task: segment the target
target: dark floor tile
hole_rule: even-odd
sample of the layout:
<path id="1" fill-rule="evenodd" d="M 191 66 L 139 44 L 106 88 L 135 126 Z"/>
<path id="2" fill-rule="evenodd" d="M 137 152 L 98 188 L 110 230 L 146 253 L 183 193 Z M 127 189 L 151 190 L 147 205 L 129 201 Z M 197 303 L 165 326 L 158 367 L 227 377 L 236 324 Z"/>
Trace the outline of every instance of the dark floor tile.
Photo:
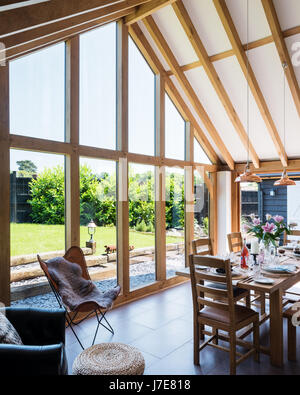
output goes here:
<path id="1" fill-rule="evenodd" d="M 162 304 L 158 307 L 148 310 L 144 313 L 141 313 L 133 318 L 133 321 L 146 326 L 152 329 L 157 329 L 163 326 L 169 322 L 178 319 L 187 314 L 188 314 L 191 309 L 187 306 L 178 304 L 172 304 L 169 302 L 166 304 Z"/>
<path id="2" fill-rule="evenodd" d="M 107 330 L 100 327 L 95 343 L 108 342 L 120 342 L 131 344 L 136 347 L 143 353 L 146 363 L 145 374 L 166 375 L 206 374 L 213 375 L 221 374 L 225 375 L 229 374 L 229 354 L 211 347 L 207 347 L 201 351 L 200 360 L 201 365 L 196 367 L 193 363 L 193 314 L 190 282 L 172 288 L 117 308 L 107 313 L 107 318 L 115 330 L 115 335 L 111 335 Z M 278 368 L 271 365 L 269 356 L 261 353 L 261 363 L 256 363 L 251 356 L 237 367 L 237 374 L 254 375 L 275 375 L 300 374 L 300 363 L 287 361 L 287 343 L 286 322 L 284 322 L 284 368 Z M 90 318 L 75 328 L 85 348 L 91 345 L 96 325 L 96 318 Z M 66 350 L 70 374 L 72 371 L 72 364 L 76 357 L 82 350 L 69 327 L 66 331 Z M 265 322 L 260 328 L 260 343 L 265 346 L 269 346 L 269 323 Z M 297 341 L 300 342 L 300 331 L 297 331 Z M 300 362 L 300 348 L 298 347 L 297 356 Z M 253 336 L 249 335 L 245 340 L 251 341 Z M 239 351 L 246 351 L 239 347 Z M 229 344 L 221 342 L 224 346 Z"/>
<path id="3" fill-rule="evenodd" d="M 180 347 L 191 339 L 192 335 L 192 329 L 184 320 L 176 319 L 154 331 L 150 335 L 144 336 L 137 340 L 131 343 L 134 346 L 155 356 L 159 358 L 163 358 L 170 353 Z"/>

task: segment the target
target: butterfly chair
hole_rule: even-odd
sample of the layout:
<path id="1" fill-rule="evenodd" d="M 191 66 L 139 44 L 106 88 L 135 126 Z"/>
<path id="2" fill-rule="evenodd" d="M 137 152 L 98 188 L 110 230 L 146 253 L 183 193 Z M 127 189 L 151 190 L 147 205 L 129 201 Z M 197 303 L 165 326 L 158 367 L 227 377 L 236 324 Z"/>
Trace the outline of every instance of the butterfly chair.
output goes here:
<path id="1" fill-rule="evenodd" d="M 207 256 L 190 255 L 189 258 L 193 301 L 194 321 L 194 364 L 200 365 L 200 351 L 207 345 L 230 352 L 230 374 L 236 374 L 236 366 L 250 355 L 254 354 L 255 360 L 259 362 L 259 314 L 251 309 L 247 307 L 235 304 L 230 261 Z M 236 333 L 249 325 L 253 325 L 253 343 L 247 342 L 239 338 Z M 205 325 L 213 328 L 212 336 L 207 340 L 200 344 Z M 240 345 L 248 349 L 246 353 L 242 354 L 236 351 L 236 345 Z M 217 344 L 219 340 L 229 341 L 230 347 L 229 349 Z M 211 271 L 198 270 L 197 265 L 209 267 Z M 221 269 L 226 273 L 223 275 L 216 274 L 216 269 Z M 218 283 L 224 285 L 225 289 L 218 288 L 213 284 Z M 229 336 L 225 336 L 218 331 L 220 330 L 228 332 Z M 220 296 L 223 301 L 218 301 Z"/>
<path id="2" fill-rule="evenodd" d="M 50 274 L 48 269 L 47 262 L 45 262 L 37 255 L 38 260 L 43 271 L 47 279 L 59 305 L 64 309 L 66 313 L 67 327 L 70 327 L 81 347 L 84 348 L 73 327 L 74 326 L 79 324 L 92 315 L 95 315 L 97 319 L 97 325 L 92 344 L 94 345 L 100 324 L 101 325 L 114 335 L 114 331 L 105 316 L 109 308 L 104 307 L 94 300 L 88 301 L 84 300 L 77 306 L 75 310 L 71 309 L 64 302 L 59 290 L 59 281 L 55 280 Z M 92 283 L 87 267 L 84 255 L 80 248 L 74 246 L 67 251 L 63 258 L 67 261 L 80 266 L 81 270 L 81 277 L 86 280 L 90 281 Z M 82 314 L 84 318 L 79 318 L 79 320 L 75 321 L 77 316 Z M 120 292 L 120 288 L 119 287 L 117 294 Z M 101 321 L 105 320 L 106 325 Z"/>

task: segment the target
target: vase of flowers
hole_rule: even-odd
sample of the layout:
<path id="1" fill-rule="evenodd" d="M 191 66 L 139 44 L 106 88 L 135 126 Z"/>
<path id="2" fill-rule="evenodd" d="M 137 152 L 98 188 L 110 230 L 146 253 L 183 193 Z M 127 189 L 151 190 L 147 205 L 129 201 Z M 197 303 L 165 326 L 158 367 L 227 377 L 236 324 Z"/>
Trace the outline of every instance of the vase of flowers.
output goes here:
<path id="1" fill-rule="evenodd" d="M 280 236 L 285 232 L 290 235 L 290 229 L 288 225 L 284 221 L 284 217 L 277 215 L 273 216 L 267 213 L 265 222 L 262 222 L 261 219 L 254 214 L 250 215 L 251 222 L 245 223 L 243 227 L 244 232 L 256 236 L 260 241 L 264 243 L 265 249 L 269 250 L 272 245 L 276 248 L 279 244 Z"/>

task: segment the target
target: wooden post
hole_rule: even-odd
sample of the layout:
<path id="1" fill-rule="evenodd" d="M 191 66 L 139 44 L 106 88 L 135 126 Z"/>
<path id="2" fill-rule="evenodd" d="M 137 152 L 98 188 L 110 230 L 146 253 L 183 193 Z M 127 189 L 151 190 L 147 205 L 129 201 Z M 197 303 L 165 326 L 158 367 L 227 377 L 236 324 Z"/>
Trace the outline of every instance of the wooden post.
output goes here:
<path id="1" fill-rule="evenodd" d="M 217 207 L 217 172 L 214 172 L 210 173 L 210 179 L 212 182 L 212 193 L 210 193 L 209 205 L 210 209 L 210 215 L 209 232 L 212 245 L 213 253 L 215 256 L 217 253 L 218 239 L 218 235 L 217 214 L 218 216 Z"/>
<path id="2" fill-rule="evenodd" d="M 0 171 L 0 221 L 1 225 L 0 240 L 0 303 L 4 303 L 7 307 L 10 303 L 10 162 L 9 139 L 9 67 L 7 63 L 6 65 L 0 66 L 0 164 L 1 162 Z"/>
<path id="3" fill-rule="evenodd" d="M 188 266 L 189 262 L 188 258 L 192 251 L 192 241 L 194 238 L 194 172 L 193 166 L 185 166 L 184 178 L 185 178 L 184 188 L 185 196 L 185 265 Z M 190 122 L 185 122 L 185 160 L 193 162 L 194 160 L 194 134 L 193 129 Z"/>
<path id="4" fill-rule="evenodd" d="M 231 232 L 239 232 L 240 230 L 240 215 L 241 211 L 240 192 L 240 183 L 236 183 L 235 180 L 237 176 L 237 172 L 232 172 L 231 175 Z"/>
<path id="5" fill-rule="evenodd" d="M 79 139 L 79 36 L 76 36 L 66 43 L 66 142 L 72 144 L 72 149 L 71 154 L 65 156 L 65 192 L 66 234 L 66 248 L 73 246 L 80 246 L 80 190 L 79 167 L 79 155 L 78 151 Z"/>
<path id="6" fill-rule="evenodd" d="M 118 198 L 117 205 L 117 272 L 118 282 L 122 288 L 123 295 L 128 295 L 130 291 L 129 272 L 129 217 L 128 194 L 128 165 L 127 158 L 120 158 L 118 163 L 117 174 L 117 194 Z M 117 24 L 117 149 L 126 154 L 128 153 L 128 29 L 121 19 Z"/>
<path id="7" fill-rule="evenodd" d="M 156 280 L 166 280 L 166 226 L 165 203 L 165 170 L 164 166 L 158 167 L 157 165 L 155 168 L 155 249 L 156 271 Z M 161 74 L 157 74 L 155 78 L 156 93 L 155 104 L 155 155 L 163 159 L 165 156 L 165 82 L 163 77 Z"/>

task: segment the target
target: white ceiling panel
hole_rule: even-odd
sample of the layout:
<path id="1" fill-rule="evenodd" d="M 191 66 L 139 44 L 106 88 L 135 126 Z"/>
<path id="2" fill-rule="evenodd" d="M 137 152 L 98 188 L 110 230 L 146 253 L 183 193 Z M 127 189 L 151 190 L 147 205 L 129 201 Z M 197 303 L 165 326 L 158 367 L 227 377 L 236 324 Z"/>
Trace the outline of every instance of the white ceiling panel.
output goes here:
<path id="1" fill-rule="evenodd" d="M 208 139 L 217 155 L 219 156 L 220 160 L 224 162 L 224 160 L 221 154 L 221 153 L 211 138 L 209 133 L 205 127 L 202 121 L 199 117 L 193 106 L 191 104 L 185 93 L 178 82 L 176 78 L 177 77 L 171 76 L 171 79 L 181 96 L 187 105 L 201 128 Z"/>
<path id="2" fill-rule="evenodd" d="M 239 161 L 244 160 L 246 156 L 245 149 L 240 140 L 235 129 L 232 124 L 223 106 L 218 97 L 205 72 L 203 68 L 198 68 L 196 69 L 190 70 L 185 73 L 202 104 L 223 141 L 235 161 Z"/>
<path id="3" fill-rule="evenodd" d="M 231 57 L 213 63 L 223 84 L 239 117 L 245 128 L 247 131 L 247 82 L 239 64 L 235 57 Z M 249 133 L 250 139 L 258 156 L 262 160 L 273 159 L 277 157 L 277 153 L 260 112 L 250 89 L 249 90 Z"/>
<path id="4" fill-rule="evenodd" d="M 285 30 L 296 26 L 300 26 L 300 1 L 298 0 L 273 0 L 273 1 L 280 24 L 282 30 Z"/>
<path id="5" fill-rule="evenodd" d="M 267 20 L 265 16 L 264 10 L 260 0 L 249 0 L 249 42 L 257 40 L 265 37 L 271 35 L 271 32 Z M 247 0 L 226 0 L 226 3 L 240 38 L 243 44 L 247 43 Z"/>
<path id="6" fill-rule="evenodd" d="M 300 34 L 294 36 L 292 36 L 285 39 L 285 40 L 290 56 L 299 85 L 300 87 Z"/>
<path id="7" fill-rule="evenodd" d="M 170 70 L 170 69 L 167 62 L 165 60 L 155 43 L 148 31 L 147 29 L 141 21 L 139 21 L 138 24 L 146 38 L 150 44 L 156 55 L 157 55 L 165 70 Z"/>
<path id="8" fill-rule="evenodd" d="M 221 21 L 216 10 L 212 1 L 210 0 L 184 0 L 184 4 L 201 39 L 207 51 L 210 56 L 221 52 L 226 51 L 231 49 L 231 45 Z"/>
<path id="9" fill-rule="evenodd" d="M 250 51 L 250 61 L 261 89 L 265 98 L 274 121 L 281 137 L 283 140 L 283 70 L 274 42 L 273 43 L 260 47 Z M 286 152 L 289 157 L 300 157 L 300 120 L 287 83 L 286 84 Z"/>
<path id="10" fill-rule="evenodd" d="M 198 60 L 197 56 L 176 15 L 172 7 L 168 6 L 161 9 L 157 12 L 152 15 L 161 32 L 168 44 L 180 65 L 184 65 Z"/>

